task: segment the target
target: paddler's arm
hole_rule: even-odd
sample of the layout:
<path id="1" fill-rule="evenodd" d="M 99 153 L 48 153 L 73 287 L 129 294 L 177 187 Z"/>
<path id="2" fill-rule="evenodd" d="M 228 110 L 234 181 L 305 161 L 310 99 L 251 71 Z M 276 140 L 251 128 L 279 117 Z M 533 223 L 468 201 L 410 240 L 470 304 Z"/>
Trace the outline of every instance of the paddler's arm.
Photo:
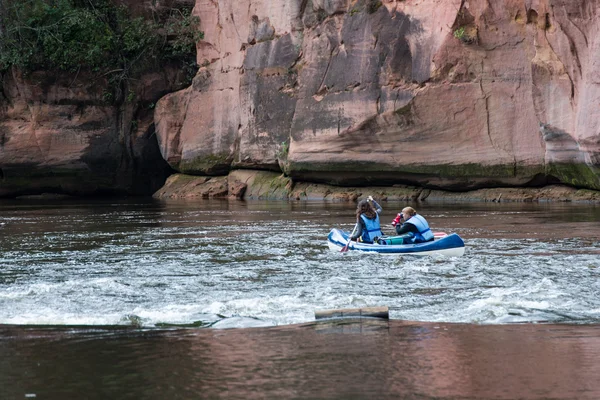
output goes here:
<path id="1" fill-rule="evenodd" d="M 398 224 L 395 228 L 396 228 L 396 232 L 399 236 L 400 235 L 411 232 L 415 234 L 419 233 L 418 228 L 414 225 L 410 223 L 403 223 L 402 225 Z"/>
<path id="2" fill-rule="evenodd" d="M 361 218 L 358 219 L 357 224 L 354 235 L 353 234 L 350 238 L 351 240 L 355 240 L 362 236 L 363 229 L 365 229 L 365 225 L 363 220 Z"/>
<path id="3" fill-rule="evenodd" d="M 382 211 L 382 207 L 374 200 L 372 196 L 368 196 L 367 200 L 371 203 L 377 213 L 380 214 Z"/>

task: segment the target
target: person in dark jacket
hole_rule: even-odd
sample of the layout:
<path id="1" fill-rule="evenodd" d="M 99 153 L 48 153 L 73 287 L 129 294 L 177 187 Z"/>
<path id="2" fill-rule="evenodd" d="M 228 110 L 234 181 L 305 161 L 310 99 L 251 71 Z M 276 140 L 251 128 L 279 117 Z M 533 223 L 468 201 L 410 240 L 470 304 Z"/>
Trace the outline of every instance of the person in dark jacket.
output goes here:
<path id="1" fill-rule="evenodd" d="M 404 236 L 403 241 L 405 243 L 420 243 L 434 240 L 434 235 L 429 226 L 428 222 L 411 207 L 405 207 L 392 223 L 395 227 L 397 235 Z"/>
<path id="2" fill-rule="evenodd" d="M 382 236 L 379 215 L 382 211 L 381 206 L 374 200 L 372 196 L 370 196 L 366 199 L 362 200 L 358 203 L 356 213 L 357 223 L 352 236 L 351 235 L 351 240 L 353 240 L 368 243 L 373 243 L 377 238 Z"/>

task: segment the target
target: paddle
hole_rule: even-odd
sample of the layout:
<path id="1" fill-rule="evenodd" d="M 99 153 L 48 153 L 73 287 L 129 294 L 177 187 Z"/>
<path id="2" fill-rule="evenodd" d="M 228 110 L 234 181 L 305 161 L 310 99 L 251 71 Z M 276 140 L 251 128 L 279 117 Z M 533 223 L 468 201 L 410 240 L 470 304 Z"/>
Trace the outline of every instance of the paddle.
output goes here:
<path id="1" fill-rule="evenodd" d="M 353 230 L 350 235 L 347 244 L 339 251 L 342 252 L 347 252 L 348 250 L 349 245 L 351 241 L 351 238 L 354 234 L 358 226 L 358 222 L 357 222 Z"/>

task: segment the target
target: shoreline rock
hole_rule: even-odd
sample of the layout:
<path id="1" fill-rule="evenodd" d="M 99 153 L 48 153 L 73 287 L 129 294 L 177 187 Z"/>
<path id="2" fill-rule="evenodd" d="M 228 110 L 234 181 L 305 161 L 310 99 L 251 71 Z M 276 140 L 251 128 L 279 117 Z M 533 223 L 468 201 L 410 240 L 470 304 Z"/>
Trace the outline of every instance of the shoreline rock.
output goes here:
<path id="1" fill-rule="evenodd" d="M 152 196 L 157 199 L 224 198 L 244 200 L 277 200 L 300 201 L 312 200 L 350 202 L 354 202 L 363 197 L 371 195 L 382 201 L 455 202 L 566 202 L 600 203 L 600 191 L 585 189 L 579 189 L 562 185 L 552 185 L 536 188 L 517 187 L 489 188 L 460 192 L 454 192 L 401 185 L 388 186 L 342 187 L 324 184 L 304 182 L 296 182 L 282 174 L 264 171 L 236 170 L 225 176 L 195 176 L 180 174 L 172 175 L 164 186 Z"/>

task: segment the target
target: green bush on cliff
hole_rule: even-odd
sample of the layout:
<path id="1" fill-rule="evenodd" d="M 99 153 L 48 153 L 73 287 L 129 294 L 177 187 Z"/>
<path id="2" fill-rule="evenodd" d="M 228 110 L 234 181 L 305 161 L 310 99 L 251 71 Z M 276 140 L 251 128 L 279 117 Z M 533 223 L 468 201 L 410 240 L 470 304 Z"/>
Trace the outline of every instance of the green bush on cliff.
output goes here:
<path id="1" fill-rule="evenodd" d="M 132 17 L 125 6 L 116 6 L 109 0 L 5 0 L 0 7 L 0 71 L 14 65 L 24 71 L 39 70 L 53 70 L 76 71 L 83 68 L 108 77 L 112 84 L 118 84 L 147 70 L 167 62 L 178 62 L 184 68 L 195 67 L 195 43 L 203 37 L 197 17 L 192 16 L 189 9 L 174 9 L 165 16 L 156 16 L 152 21 Z"/>

